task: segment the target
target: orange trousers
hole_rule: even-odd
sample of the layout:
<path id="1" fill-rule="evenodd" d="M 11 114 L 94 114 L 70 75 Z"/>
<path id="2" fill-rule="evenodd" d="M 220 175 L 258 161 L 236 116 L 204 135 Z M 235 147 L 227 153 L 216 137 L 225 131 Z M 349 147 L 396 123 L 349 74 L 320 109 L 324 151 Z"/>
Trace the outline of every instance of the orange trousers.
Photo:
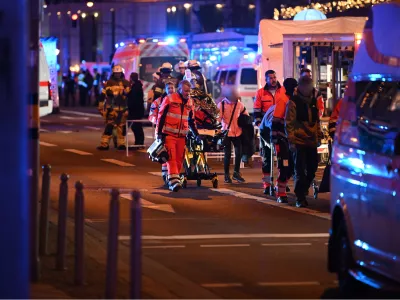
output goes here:
<path id="1" fill-rule="evenodd" d="M 185 137 L 176 137 L 167 135 L 165 139 L 165 146 L 168 152 L 169 158 L 168 162 L 167 163 L 168 170 L 168 174 L 171 178 L 171 175 L 179 175 L 182 167 L 184 157 L 185 145 Z"/>

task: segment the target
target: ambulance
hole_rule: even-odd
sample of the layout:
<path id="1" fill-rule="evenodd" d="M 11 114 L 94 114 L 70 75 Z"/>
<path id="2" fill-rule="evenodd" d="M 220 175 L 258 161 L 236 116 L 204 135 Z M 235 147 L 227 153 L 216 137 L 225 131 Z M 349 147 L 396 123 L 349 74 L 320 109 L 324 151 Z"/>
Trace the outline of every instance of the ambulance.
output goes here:
<path id="1" fill-rule="evenodd" d="M 257 54 L 251 48 L 246 48 L 239 51 L 232 47 L 229 51 L 224 52 L 217 68 L 217 71 L 213 79 L 216 82 L 221 86 L 222 95 L 234 86 L 242 102 L 249 113 L 253 113 L 253 100 L 256 94 L 258 88 L 257 81 L 257 74 L 256 65 L 253 64 Z"/>
<path id="2" fill-rule="evenodd" d="M 174 77 L 178 76 L 179 69 L 178 65 L 180 61 L 187 61 L 189 58 L 189 49 L 185 37 L 170 37 L 162 38 L 157 37 L 147 38 L 141 38 L 136 40 L 124 41 L 115 45 L 116 51 L 113 58 L 112 63 L 121 65 L 125 71 L 125 75 L 128 80 L 131 73 L 135 72 L 139 74 L 139 79 L 143 82 L 144 98 L 145 96 L 144 103 L 147 104 L 147 94 L 151 89 L 154 83 L 152 74 L 158 71 L 158 68 L 165 62 L 171 63 L 174 69 L 172 75 Z"/>
<path id="3" fill-rule="evenodd" d="M 51 85 L 50 71 L 43 46 L 40 41 L 39 50 L 39 113 L 40 117 L 42 117 L 51 114 L 53 110 L 53 105 Z"/>

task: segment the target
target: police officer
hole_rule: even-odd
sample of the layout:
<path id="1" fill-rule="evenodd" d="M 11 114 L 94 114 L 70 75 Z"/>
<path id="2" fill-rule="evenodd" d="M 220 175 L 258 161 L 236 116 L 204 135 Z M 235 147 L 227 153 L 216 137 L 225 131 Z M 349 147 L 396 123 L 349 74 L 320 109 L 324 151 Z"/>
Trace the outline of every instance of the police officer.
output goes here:
<path id="1" fill-rule="evenodd" d="M 100 96 L 98 108 L 104 119 L 106 124 L 105 129 L 101 138 L 101 144 L 96 148 L 99 150 L 109 150 L 109 142 L 112 137 L 114 127 L 116 127 L 117 135 L 117 144 L 118 150 L 125 150 L 126 148 L 125 144 L 126 126 L 126 119 L 128 115 L 127 102 L 127 95 L 130 91 L 130 82 L 124 79 L 123 70 L 120 65 L 115 65 L 112 69 L 112 74 L 104 87 Z"/>

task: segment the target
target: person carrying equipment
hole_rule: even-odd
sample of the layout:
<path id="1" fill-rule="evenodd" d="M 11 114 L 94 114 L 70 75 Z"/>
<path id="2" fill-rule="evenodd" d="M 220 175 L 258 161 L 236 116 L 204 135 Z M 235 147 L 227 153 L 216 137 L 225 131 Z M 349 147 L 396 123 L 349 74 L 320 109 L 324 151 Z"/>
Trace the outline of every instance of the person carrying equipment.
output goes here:
<path id="1" fill-rule="evenodd" d="M 112 138 L 114 126 L 116 127 L 117 135 L 117 144 L 118 150 L 126 150 L 125 142 L 126 128 L 126 119 L 128 115 L 127 96 L 130 91 L 130 84 L 128 80 L 123 79 L 123 71 L 120 65 L 115 65 L 112 70 L 112 74 L 102 91 L 100 96 L 98 109 L 104 118 L 106 124 L 101 140 L 101 144 L 96 148 L 99 150 L 108 150 L 110 139 Z"/>

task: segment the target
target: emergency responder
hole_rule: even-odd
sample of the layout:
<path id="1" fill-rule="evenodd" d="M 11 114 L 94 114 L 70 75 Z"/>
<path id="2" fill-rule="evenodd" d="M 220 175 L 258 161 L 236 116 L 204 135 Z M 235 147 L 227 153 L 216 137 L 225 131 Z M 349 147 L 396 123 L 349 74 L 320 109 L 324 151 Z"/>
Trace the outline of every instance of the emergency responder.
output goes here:
<path id="1" fill-rule="evenodd" d="M 126 120 L 128 115 L 127 102 L 127 96 L 130 91 L 130 84 L 128 80 L 123 79 L 123 72 L 120 65 L 115 65 L 112 70 L 112 74 L 104 87 L 100 96 L 98 109 L 103 116 L 106 124 L 101 140 L 101 144 L 96 148 L 99 150 L 109 150 L 109 142 L 112 137 L 114 127 L 116 127 L 117 135 L 117 144 L 118 150 L 125 150 Z"/>
<path id="2" fill-rule="evenodd" d="M 159 113 L 157 129 L 157 138 L 165 141 L 165 146 L 168 152 L 169 158 L 167 162 L 168 172 L 168 181 L 169 189 L 175 192 L 182 188 L 180 176 L 180 171 L 182 167 L 185 145 L 185 140 L 190 128 L 196 138 L 196 142 L 201 143 L 201 140 L 198 134 L 194 118 L 194 102 L 189 96 L 191 86 L 189 82 L 184 80 L 179 83 L 178 92 L 167 96 L 163 101 L 160 108 Z"/>
<path id="3" fill-rule="evenodd" d="M 324 114 L 324 112 L 325 106 L 323 97 L 321 93 L 318 89 L 315 88 L 314 91 L 315 96 L 317 100 L 317 107 L 319 111 L 319 115 L 321 119 L 322 118 Z M 304 68 L 300 70 L 300 77 L 305 76 L 306 76 L 312 79 L 312 74 L 310 69 Z"/>
<path id="4" fill-rule="evenodd" d="M 277 80 L 276 74 L 274 70 L 268 70 L 265 74 L 265 79 L 266 83 L 265 86 L 257 91 L 256 97 L 253 108 L 254 112 L 254 118 L 256 127 L 260 124 L 262 119 L 264 115 L 271 106 L 275 104 L 275 100 L 281 95 L 285 93 L 284 89 Z"/>
<path id="5" fill-rule="evenodd" d="M 171 95 L 176 92 L 175 91 L 175 86 L 173 82 L 167 82 L 166 85 L 166 95 L 155 100 L 151 105 L 150 109 L 149 118 L 148 118 L 150 122 L 157 126 L 159 109 L 163 101 L 167 95 Z M 161 168 L 162 176 L 164 182 L 167 187 L 168 185 L 168 170 L 167 163 L 163 163 Z M 157 130 L 155 133 L 155 138 L 157 138 Z"/>
<path id="6" fill-rule="evenodd" d="M 186 67 L 185 66 L 185 62 L 181 61 L 180 60 L 178 64 L 179 72 L 179 73 L 177 77 L 177 84 L 184 79 Z"/>
<path id="7" fill-rule="evenodd" d="M 160 77 L 157 81 L 155 85 L 153 86 L 154 96 L 154 100 L 158 98 L 164 94 L 165 90 L 165 83 L 168 82 L 173 82 L 176 86 L 177 80 L 174 76 L 173 78 L 171 74 L 173 70 L 173 68 L 171 64 L 167 62 L 164 62 L 160 68 Z"/>
<path id="8" fill-rule="evenodd" d="M 321 143 L 322 137 L 322 133 L 320 123 L 319 111 L 317 105 L 317 101 L 313 84 L 311 78 L 307 76 L 302 76 L 299 80 L 298 86 L 295 94 L 288 103 L 286 114 L 286 130 L 290 148 L 293 154 L 295 178 L 295 183 L 296 207 L 306 207 L 308 204 L 306 197 L 309 188 L 315 176 L 316 171 L 318 167 L 318 153 L 317 149 Z"/>
<path id="9" fill-rule="evenodd" d="M 150 112 L 151 103 L 152 104 L 154 100 L 157 100 L 154 97 L 154 91 L 156 84 L 160 77 L 158 74 L 158 72 L 154 72 L 152 75 L 154 84 L 148 92 L 147 97 L 147 104 L 146 108 L 147 114 L 148 116 Z"/>
<path id="10" fill-rule="evenodd" d="M 285 94 L 280 95 L 276 100 L 276 105 L 271 106 L 271 107 L 264 116 L 260 126 L 260 135 L 263 139 L 271 142 L 275 149 L 278 163 L 278 172 L 279 172 L 276 183 L 277 199 L 278 203 L 288 203 L 287 194 L 288 188 L 287 183 L 292 174 L 292 158 L 285 130 L 285 118 L 287 103 L 292 96 L 297 86 L 297 81 L 293 78 L 287 78 L 283 83 L 285 90 Z M 262 151 L 263 161 L 271 162 L 271 151 L 266 151 L 263 147 Z M 264 182 L 264 188 L 268 194 L 270 191 L 270 182 Z M 270 155 L 268 157 L 264 156 L 265 151 Z"/>
<path id="11" fill-rule="evenodd" d="M 191 60 L 187 61 L 187 67 L 192 73 L 192 80 L 194 80 L 194 83 L 195 87 L 207 94 L 208 92 L 207 85 L 207 81 L 206 77 L 202 74 L 201 69 L 200 63 L 198 61 L 194 60 Z"/>

